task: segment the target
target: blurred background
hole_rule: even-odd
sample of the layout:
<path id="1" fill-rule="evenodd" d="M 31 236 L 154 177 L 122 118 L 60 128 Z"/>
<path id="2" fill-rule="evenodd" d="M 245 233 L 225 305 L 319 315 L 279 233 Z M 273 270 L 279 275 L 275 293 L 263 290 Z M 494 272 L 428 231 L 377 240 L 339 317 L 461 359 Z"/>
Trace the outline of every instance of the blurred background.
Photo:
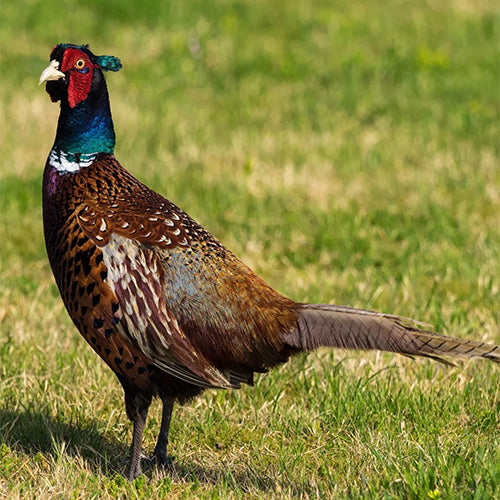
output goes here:
<path id="1" fill-rule="evenodd" d="M 318 293 L 335 280 L 334 298 L 377 303 L 376 290 L 349 291 L 371 276 L 342 277 L 343 272 L 370 273 L 376 265 L 378 279 L 402 281 L 396 264 L 412 268 L 412 259 L 419 259 L 418 270 L 411 277 L 413 287 L 421 285 L 426 298 L 432 288 L 451 285 L 435 278 L 457 272 L 451 284 L 468 297 L 477 280 L 467 285 L 467 275 L 480 261 L 486 283 L 488 275 L 498 277 L 497 256 L 481 254 L 491 248 L 498 249 L 499 180 L 498 157 L 499 73 L 498 24 L 492 2 L 440 1 L 428 5 L 395 0 L 380 6 L 359 2 L 282 2 L 217 1 L 213 2 L 105 1 L 79 2 L 42 1 L 2 3 L 1 58 L 2 139 L 1 194 L 2 278 L 36 288 L 40 274 L 31 285 L 33 264 L 46 271 L 40 225 L 40 175 L 55 132 L 58 110 L 36 82 L 55 42 L 89 43 L 94 53 L 120 56 L 124 70 L 108 76 L 117 140 L 116 154 L 127 168 L 199 219 L 237 252 L 295 296 L 315 300 Z M 300 282 L 283 274 L 289 267 L 307 270 Z M 452 264 L 442 258 L 443 248 L 459 261 Z M 480 298 L 491 300 L 490 289 Z"/>
<path id="2" fill-rule="evenodd" d="M 442 332 L 500 343 L 500 178 L 499 159 L 500 65 L 498 4 L 485 0 L 385 1 L 214 1 L 102 0 L 90 1 L 20 0 L 1 4 L 0 17 L 0 375 L 10 382 L 0 386 L 4 420 L 15 421 L 17 409 L 40 397 L 40 384 L 62 376 L 60 384 L 74 385 L 75 399 L 91 372 L 97 384 L 109 379 L 118 409 L 122 407 L 120 391 L 68 321 L 52 279 L 44 248 L 41 215 L 41 176 L 55 133 L 59 106 L 52 104 L 37 80 L 56 42 L 89 43 L 93 53 L 118 56 L 124 69 L 107 75 L 117 140 L 116 156 L 128 170 L 192 215 L 277 289 L 297 300 L 346 304 L 424 319 Z M 69 393 L 57 390 L 45 401 L 41 415 L 73 415 L 64 405 Z M 478 377 L 490 390 L 483 404 L 498 404 L 498 371 Z M 105 402 L 90 418 L 100 421 L 115 410 Z M 5 443 L 12 448 L 28 431 L 21 426 Z M 483 439 L 493 443 L 499 432 L 490 420 Z M 496 488 L 498 492 L 498 449 L 487 469 L 497 470 Z M 23 373 L 36 382 L 23 389 L 18 379 Z M 125 412 L 120 413 L 121 427 L 108 432 L 127 432 Z M 374 468 L 367 484 L 376 484 L 382 475 Z M 37 447 L 27 439 L 20 456 Z M 77 375 L 64 372 L 76 363 Z"/>

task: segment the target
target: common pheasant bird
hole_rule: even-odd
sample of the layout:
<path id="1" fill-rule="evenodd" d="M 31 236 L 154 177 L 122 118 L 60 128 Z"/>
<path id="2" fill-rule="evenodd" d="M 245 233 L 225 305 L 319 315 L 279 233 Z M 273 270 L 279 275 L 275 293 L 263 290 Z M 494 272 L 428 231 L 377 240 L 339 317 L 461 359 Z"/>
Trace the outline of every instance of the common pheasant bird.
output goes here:
<path id="1" fill-rule="evenodd" d="M 58 44 L 51 52 L 49 65 L 40 76 L 52 101 L 60 103 L 60 113 L 55 141 L 45 166 L 43 181 L 43 217 L 46 248 L 56 282 L 68 313 L 84 338 L 117 376 L 124 389 L 127 415 L 133 424 L 131 455 L 126 477 L 133 480 L 139 473 L 143 429 L 152 398 L 157 395 L 163 402 L 162 422 L 154 454 L 157 464 L 168 464 L 167 448 L 169 428 L 174 401 L 183 403 L 207 388 L 238 388 L 243 384 L 253 384 L 254 373 L 262 373 L 285 362 L 291 355 L 325 346 L 352 349 L 377 349 L 411 356 L 418 355 L 445 361 L 442 356 L 482 357 L 500 363 L 500 349 L 494 345 L 444 336 L 422 329 L 422 324 L 401 317 L 334 305 L 298 303 L 276 292 L 209 233 L 178 207 L 143 184 L 122 167 L 113 154 L 115 137 L 107 89 L 102 71 L 118 71 L 122 65 L 116 57 L 94 55 L 86 45 Z"/>

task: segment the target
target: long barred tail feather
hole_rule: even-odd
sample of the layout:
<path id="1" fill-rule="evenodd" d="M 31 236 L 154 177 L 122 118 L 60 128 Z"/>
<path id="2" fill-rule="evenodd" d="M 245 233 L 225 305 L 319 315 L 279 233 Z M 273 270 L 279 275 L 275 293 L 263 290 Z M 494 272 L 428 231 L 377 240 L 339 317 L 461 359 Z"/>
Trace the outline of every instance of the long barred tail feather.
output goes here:
<path id="1" fill-rule="evenodd" d="M 292 347 L 307 350 L 312 350 L 322 346 L 364 350 L 380 350 L 398 353 L 409 356 L 422 356 L 436 359 L 444 363 L 451 364 L 445 357 L 460 357 L 464 358 L 481 357 L 500 364 L 500 347 L 482 342 L 455 338 L 435 333 L 425 329 L 427 325 L 407 318 L 364 310 L 328 304 L 300 304 L 297 310 L 298 318 L 296 329 L 285 335 L 284 341 Z"/>

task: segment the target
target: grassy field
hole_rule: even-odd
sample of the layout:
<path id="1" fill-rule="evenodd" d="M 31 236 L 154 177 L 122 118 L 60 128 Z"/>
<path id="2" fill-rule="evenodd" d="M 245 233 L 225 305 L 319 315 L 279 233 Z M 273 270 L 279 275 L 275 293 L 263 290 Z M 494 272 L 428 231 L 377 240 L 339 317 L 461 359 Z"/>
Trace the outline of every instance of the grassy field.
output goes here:
<path id="1" fill-rule="evenodd" d="M 454 368 L 377 353 L 320 352 L 296 358 L 282 368 L 258 379 L 255 387 L 226 393 L 211 391 L 174 412 L 170 449 L 176 464 L 167 476 L 145 466 L 145 474 L 129 485 L 123 478 L 131 432 L 118 382 L 78 334 L 66 314 L 52 278 L 44 248 L 41 215 L 41 172 L 55 133 L 58 109 L 36 83 L 55 42 L 90 43 L 94 52 L 120 56 L 124 69 L 108 78 L 117 138 L 116 156 L 134 174 L 189 212 L 277 289 L 297 300 L 345 304 L 420 318 L 443 333 L 500 343 L 500 313 L 499 24 L 494 2 L 474 1 L 301 2 L 269 1 L 160 2 L 152 0 L 36 1 L 18 0 L 0 6 L 0 134 L 2 158 L 0 165 L 0 498 L 332 498 L 500 498 L 500 369 L 478 360 Z M 153 405 L 145 434 L 144 451 L 151 454 L 160 422 L 159 405 Z"/>

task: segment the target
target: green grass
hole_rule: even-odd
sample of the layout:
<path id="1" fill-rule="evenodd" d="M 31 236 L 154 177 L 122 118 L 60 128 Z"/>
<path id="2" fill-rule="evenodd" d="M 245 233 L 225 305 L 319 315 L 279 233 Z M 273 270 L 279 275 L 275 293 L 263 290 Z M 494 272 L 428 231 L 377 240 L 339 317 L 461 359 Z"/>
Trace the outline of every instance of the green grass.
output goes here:
<path id="1" fill-rule="evenodd" d="M 2 159 L 0 166 L 0 497 L 25 498 L 340 498 L 498 498 L 500 494 L 500 373 L 498 367 L 478 360 L 453 368 L 376 353 L 319 352 L 296 358 L 282 368 L 258 379 L 255 387 L 226 393 L 211 391 L 174 412 L 170 450 L 176 461 L 170 476 L 145 467 L 145 475 L 129 485 L 122 477 L 131 435 L 118 382 L 77 333 L 62 306 L 45 256 L 41 217 L 41 171 L 53 139 L 59 109 L 36 84 L 55 42 L 89 43 L 95 52 L 120 56 L 125 68 L 108 79 L 118 141 L 116 154 L 126 168 L 194 216 L 277 289 L 295 299 L 365 307 L 423 319 L 443 333 L 500 343 L 500 315 L 499 22 L 494 1 L 384 2 L 307 2 L 263 1 L 169 2 L 120 0 L 65 2 L 2 1 L 0 17 L 0 131 Z M 144 450 L 151 454 L 160 420 L 158 405 L 153 405 L 145 434 Z"/>

